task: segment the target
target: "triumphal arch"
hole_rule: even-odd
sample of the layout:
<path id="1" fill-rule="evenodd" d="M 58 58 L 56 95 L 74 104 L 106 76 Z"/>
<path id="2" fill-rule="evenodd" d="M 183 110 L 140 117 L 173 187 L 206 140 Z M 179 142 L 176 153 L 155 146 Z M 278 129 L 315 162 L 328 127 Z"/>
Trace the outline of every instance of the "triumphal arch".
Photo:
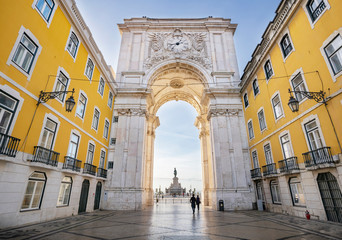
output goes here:
<path id="1" fill-rule="evenodd" d="M 115 99 L 114 114 L 111 133 L 111 143 L 108 154 L 109 168 L 102 205 L 104 209 L 141 209 L 153 204 L 153 168 L 155 131 L 159 124 L 159 120 L 156 114 L 159 108 L 165 103 L 172 100 L 180 100 L 188 102 L 196 109 L 198 114 L 195 124 L 199 131 L 203 186 L 202 196 L 204 205 L 217 209 L 219 200 L 224 200 L 225 209 L 251 209 L 254 196 L 251 188 L 250 169 L 246 131 L 243 119 L 242 103 L 239 94 L 239 75 L 233 37 L 237 25 L 231 23 L 230 19 L 217 18 L 183 19 L 153 19 L 144 17 L 124 20 L 124 23 L 118 25 L 122 36 L 122 40 L 116 76 L 118 91 Z"/>

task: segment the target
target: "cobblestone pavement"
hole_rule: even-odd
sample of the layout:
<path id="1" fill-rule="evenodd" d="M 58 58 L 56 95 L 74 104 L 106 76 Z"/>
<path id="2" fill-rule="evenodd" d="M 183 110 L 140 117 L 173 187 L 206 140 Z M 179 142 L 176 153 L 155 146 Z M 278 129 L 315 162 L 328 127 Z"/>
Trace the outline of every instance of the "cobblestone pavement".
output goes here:
<path id="1" fill-rule="evenodd" d="M 330 222 L 311 220 L 278 214 L 265 212 L 252 211 L 224 212 L 213 211 L 208 209 L 202 209 L 193 214 L 191 209 L 190 204 L 160 204 L 148 210 L 140 211 L 100 211 L 56 220 L 47 222 L 0 230 L 0 239 L 50 239 L 54 240 L 75 239 L 89 240 L 94 239 L 128 239 L 175 240 L 202 240 L 241 239 L 288 239 L 292 240 L 297 239 L 342 239 L 342 224 Z"/>

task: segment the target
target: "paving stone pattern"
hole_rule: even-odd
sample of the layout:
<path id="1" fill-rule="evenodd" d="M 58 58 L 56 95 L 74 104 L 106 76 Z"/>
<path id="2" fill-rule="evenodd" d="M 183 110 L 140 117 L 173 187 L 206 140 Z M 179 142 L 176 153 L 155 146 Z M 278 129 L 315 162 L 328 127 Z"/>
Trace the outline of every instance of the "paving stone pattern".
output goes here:
<path id="1" fill-rule="evenodd" d="M 260 239 L 264 240 L 271 239 L 308 239 L 312 240 L 321 239 L 342 239 L 342 224 L 315 220 L 308 220 L 301 218 L 266 212 L 251 211 L 225 212 L 214 211 L 207 209 L 201 209 L 192 215 L 190 204 L 166 204 L 160 203 L 150 209 L 142 211 L 98 211 L 42 223 L 27 225 L 19 227 L 0 230 L 0 239 L 47 239 L 55 240 L 74 239 L 78 240 L 111 239 L 136 239 L 141 240 L 145 239 L 158 240 L 210 240 L 233 239 Z"/>

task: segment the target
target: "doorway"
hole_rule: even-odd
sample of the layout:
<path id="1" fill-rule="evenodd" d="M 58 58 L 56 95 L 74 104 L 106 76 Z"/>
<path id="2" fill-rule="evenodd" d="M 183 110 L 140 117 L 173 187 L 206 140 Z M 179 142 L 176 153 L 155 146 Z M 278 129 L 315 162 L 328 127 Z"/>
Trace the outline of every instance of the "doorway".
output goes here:
<path id="1" fill-rule="evenodd" d="M 100 201 L 101 194 L 102 184 L 101 182 L 98 182 L 96 186 L 95 198 L 94 203 L 94 210 L 99 209 Z"/>
<path id="2" fill-rule="evenodd" d="M 84 180 L 82 184 L 81 194 L 80 197 L 78 213 L 81 213 L 86 212 L 87 202 L 88 198 L 89 188 L 90 185 L 89 180 Z"/>
<path id="3" fill-rule="evenodd" d="M 317 180 L 322 200 L 326 213 L 328 222 L 329 221 L 338 222 L 342 222 L 342 195 L 337 181 L 335 177 L 329 172 L 325 173 L 322 173 L 318 174 Z"/>

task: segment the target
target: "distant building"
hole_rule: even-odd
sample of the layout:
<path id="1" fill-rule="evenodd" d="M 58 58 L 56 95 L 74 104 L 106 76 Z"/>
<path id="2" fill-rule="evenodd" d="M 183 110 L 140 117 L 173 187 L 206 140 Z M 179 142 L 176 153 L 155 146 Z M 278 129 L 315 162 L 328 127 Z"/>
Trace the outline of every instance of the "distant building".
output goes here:
<path id="1" fill-rule="evenodd" d="M 91 211 L 100 207 L 100 200 L 103 195 L 103 184 L 107 176 L 107 158 L 115 92 L 114 79 L 112 72 L 105 61 L 73 0 L 34 0 L 30 1 L 2 1 L 0 5 L 0 14 L 4 20 L 0 21 L 0 26 L 3 32 L 0 42 L 0 162 L 1 173 L 0 204 L 0 228 L 48 220 L 74 215 L 80 212 Z M 66 112 L 67 100 L 73 95 L 75 104 L 72 112 Z M 49 93 L 63 91 L 57 95 Z M 64 92 L 74 90 L 74 94 Z M 48 93 L 41 95 L 41 90 Z M 54 99 L 48 100 L 52 94 Z"/>
<path id="2" fill-rule="evenodd" d="M 241 81 L 241 95 L 244 107 L 244 116 L 249 139 L 249 149 L 252 167 L 251 176 L 253 180 L 260 208 L 263 204 L 266 210 L 304 217 L 306 209 L 317 219 L 342 222 L 342 196 L 341 192 L 342 180 L 341 150 L 342 128 L 342 88 L 342 16 L 339 12 L 342 8 L 342 1 L 334 0 L 282 0 L 276 11 L 276 16 L 264 32 L 262 40 L 253 53 L 252 58 L 245 68 Z M 290 96 L 288 89 L 295 91 L 291 100 L 299 110 L 292 112 L 288 105 Z M 317 94 L 321 91 L 325 92 L 324 96 Z"/>

